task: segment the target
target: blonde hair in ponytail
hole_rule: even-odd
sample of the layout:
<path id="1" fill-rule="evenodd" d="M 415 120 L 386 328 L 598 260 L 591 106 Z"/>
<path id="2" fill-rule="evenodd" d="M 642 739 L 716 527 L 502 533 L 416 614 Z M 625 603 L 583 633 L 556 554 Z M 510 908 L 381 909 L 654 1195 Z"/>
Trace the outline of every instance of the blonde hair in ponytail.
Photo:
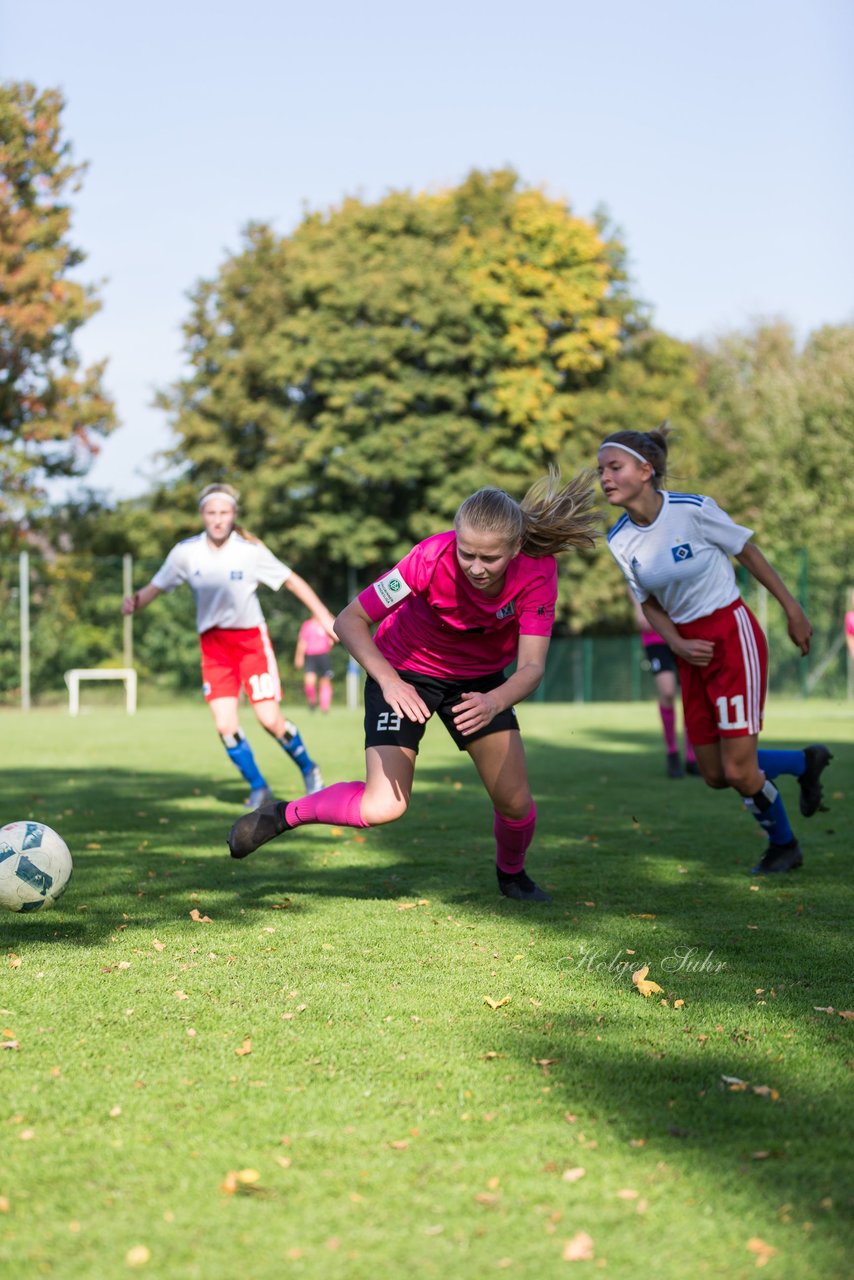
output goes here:
<path id="1" fill-rule="evenodd" d="M 463 524 L 472 531 L 496 533 L 503 536 L 509 546 L 519 544 L 521 552 L 535 558 L 558 554 L 571 547 L 591 547 L 599 533 L 600 516 L 595 508 L 594 473 L 586 469 L 565 484 L 561 484 L 560 471 L 550 466 L 548 474 L 535 482 L 519 503 L 503 490 L 487 487 L 478 491 L 463 502 L 456 513 L 454 527 L 458 531 Z"/>

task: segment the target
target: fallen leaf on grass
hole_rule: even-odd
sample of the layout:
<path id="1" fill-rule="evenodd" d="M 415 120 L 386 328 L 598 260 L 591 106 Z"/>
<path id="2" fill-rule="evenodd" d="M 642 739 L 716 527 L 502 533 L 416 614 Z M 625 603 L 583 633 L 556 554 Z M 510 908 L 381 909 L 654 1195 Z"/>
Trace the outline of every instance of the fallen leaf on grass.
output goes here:
<path id="1" fill-rule="evenodd" d="M 150 1251 L 146 1245 L 136 1245 L 127 1251 L 125 1258 L 126 1264 L 131 1267 L 137 1267 L 145 1265 L 150 1261 L 151 1255 Z"/>
<path id="2" fill-rule="evenodd" d="M 0 1043 L 0 1049 L 18 1050 L 20 1047 L 18 1039 L 11 1039 L 1 1042 Z"/>
<path id="3" fill-rule="evenodd" d="M 197 908 L 193 908 L 189 914 L 191 919 L 196 922 L 204 923 L 208 923 L 212 922 L 212 918 L 206 915 L 202 915 Z"/>
<path id="4" fill-rule="evenodd" d="M 497 1000 L 485 995 L 483 998 L 486 1004 L 493 1010 L 503 1007 L 511 1002 L 512 997 L 509 994 Z"/>
<path id="5" fill-rule="evenodd" d="M 152 942 L 152 945 L 156 951 L 161 952 L 165 949 L 165 944 L 155 938 Z"/>
<path id="6" fill-rule="evenodd" d="M 820 1006 L 814 1006 L 814 1011 L 823 1012 L 827 1014 L 833 1014 L 836 1010 L 831 1006 L 822 1007 Z"/>
<path id="7" fill-rule="evenodd" d="M 854 1011 L 839 1011 L 839 1015 L 842 1019 L 847 1020 L 854 1020 Z"/>
<path id="8" fill-rule="evenodd" d="M 640 969 L 636 971 L 632 974 L 632 981 L 636 988 L 642 996 L 648 997 L 655 993 L 659 993 L 663 992 L 663 988 L 653 981 L 645 979 L 650 967 L 645 965 Z"/>
<path id="9" fill-rule="evenodd" d="M 586 1172 L 585 1168 L 581 1167 L 573 1167 L 565 1170 L 562 1175 L 562 1180 L 572 1184 L 585 1176 Z"/>
<path id="10" fill-rule="evenodd" d="M 9 968 L 16 969 L 20 967 L 22 963 L 21 957 L 13 952 L 9 954 Z"/>
<path id="11" fill-rule="evenodd" d="M 0 1196 L 0 1212 L 5 1213 L 9 1212 L 10 1206 L 10 1202 L 6 1196 Z"/>
<path id="12" fill-rule="evenodd" d="M 181 1001 L 186 1000 L 189 998 L 186 992 L 182 990 L 176 990 L 174 993 L 176 999 Z"/>
<path id="13" fill-rule="evenodd" d="M 573 1238 L 565 1243 L 562 1257 L 563 1261 L 577 1261 L 590 1260 L 594 1259 L 593 1238 L 587 1233 L 579 1230 Z"/>
<path id="14" fill-rule="evenodd" d="M 751 1252 L 757 1255 L 756 1262 L 756 1267 L 762 1267 L 766 1265 L 771 1257 L 777 1254 L 778 1250 L 758 1237 L 751 1237 L 746 1244 L 746 1248 Z"/>
<path id="15" fill-rule="evenodd" d="M 394 1150 L 404 1150 L 408 1148 L 409 1144 L 408 1140 L 395 1140 L 388 1142 L 387 1146 Z"/>
<path id="16" fill-rule="evenodd" d="M 246 1056 L 252 1052 L 252 1043 L 251 1038 L 246 1038 L 239 1047 L 235 1048 L 234 1053 L 238 1056 Z"/>
<path id="17" fill-rule="evenodd" d="M 251 1192 L 261 1190 L 257 1185 L 261 1175 L 257 1170 L 250 1168 L 237 1171 L 230 1170 L 226 1175 L 220 1189 L 227 1194 L 234 1194 L 240 1192 Z"/>
<path id="18" fill-rule="evenodd" d="M 639 1193 L 637 1190 L 626 1188 L 618 1190 L 617 1195 L 618 1198 L 625 1200 L 633 1200 L 639 1197 Z"/>

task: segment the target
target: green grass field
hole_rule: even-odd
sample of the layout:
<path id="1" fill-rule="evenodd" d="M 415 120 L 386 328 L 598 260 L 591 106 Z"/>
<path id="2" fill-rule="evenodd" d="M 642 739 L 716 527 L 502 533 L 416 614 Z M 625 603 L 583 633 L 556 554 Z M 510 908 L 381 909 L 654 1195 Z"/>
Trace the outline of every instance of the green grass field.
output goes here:
<path id="1" fill-rule="evenodd" d="M 0 1272 L 5 1276 L 210 1278 L 559 1276 L 598 1271 L 614 1277 L 841 1277 L 851 1275 L 850 1097 L 854 1056 L 850 975 L 854 711 L 841 702 L 772 704 L 764 738 L 769 746 L 826 740 L 836 757 L 826 776 L 829 811 L 801 820 L 793 779 L 780 783 L 807 858 L 803 871 L 761 882 L 748 876 L 762 839 L 733 793 L 711 793 L 698 779 L 666 780 L 655 704 L 522 707 L 521 714 L 540 820 L 528 867 L 554 894 L 551 906 L 511 903 L 496 893 L 489 806 L 470 764 L 433 725 L 422 750 L 412 808 L 401 823 L 371 832 L 308 828 L 237 863 L 228 858 L 224 837 L 245 795 L 200 704 L 143 710 L 134 718 L 102 706 L 71 720 L 63 711 L 3 712 L 2 822 L 34 816 L 59 829 L 74 852 L 75 878 L 56 910 L 24 916 L 2 913 L 0 1032 L 3 1095 L 0 1179 Z M 326 719 L 301 715 L 302 732 L 330 780 L 362 776 L 361 717 L 338 708 Z M 256 754 L 283 795 L 298 778 L 292 764 L 255 728 Z M 630 974 L 644 963 L 664 995 L 640 996 Z"/>

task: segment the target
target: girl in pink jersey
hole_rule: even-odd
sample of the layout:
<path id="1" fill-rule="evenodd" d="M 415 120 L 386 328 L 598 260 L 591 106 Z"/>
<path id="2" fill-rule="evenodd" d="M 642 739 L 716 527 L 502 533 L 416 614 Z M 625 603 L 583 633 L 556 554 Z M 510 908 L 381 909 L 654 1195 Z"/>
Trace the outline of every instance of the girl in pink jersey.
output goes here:
<path id="1" fill-rule="evenodd" d="M 303 690 L 309 708 L 314 711 L 319 705 L 321 712 L 328 713 L 332 700 L 332 680 L 333 674 L 330 655 L 334 642 L 325 629 L 315 618 L 308 618 L 302 624 L 299 631 L 294 658 L 294 667 L 303 673 Z"/>
<path id="2" fill-rule="evenodd" d="M 362 827 L 394 822 L 409 806 L 419 744 L 428 720 L 437 713 L 459 748 L 468 751 L 493 804 L 498 884 L 504 896 L 525 901 L 548 901 L 548 895 L 525 873 L 525 856 L 534 834 L 536 816 L 514 704 L 532 694 L 542 679 L 557 599 L 557 552 L 592 545 L 596 520 L 589 472 L 560 487 L 556 472 L 532 486 L 520 505 L 502 490 L 483 488 L 461 504 L 452 530 L 421 541 L 390 571 L 358 595 L 335 620 L 337 636 L 368 673 L 365 688 L 366 782 L 338 783 L 304 800 L 266 805 L 234 824 L 228 837 L 231 854 L 239 859 L 282 832 L 313 822 Z M 514 660 L 517 670 L 508 678 L 503 670 Z"/>
<path id="3" fill-rule="evenodd" d="M 226 484 L 213 484 L 203 489 L 198 502 L 205 531 L 174 546 L 151 582 L 123 601 L 122 612 L 128 615 L 145 609 L 157 596 L 187 582 L 195 597 L 201 655 L 203 690 L 227 754 L 250 788 L 247 807 L 254 808 L 273 797 L 239 723 L 238 704 L 242 685 L 259 722 L 300 769 L 307 791 L 319 790 L 323 784 L 319 769 L 310 755 L 295 724 L 283 717 L 280 706 L 281 691 L 276 661 L 256 591 L 260 582 L 275 590 L 285 586 L 313 614 L 319 626 L 332 635 L 333 618 L 306 581 L 271 554 L 264 544 L 237 525 L 238 491 Z"/>
<path id="4" fill-rule="evenodd" d="M 666 751 L 666 771 L 670 779 L 681 779 L 685 773 L 699 776 L 699 769 L 689 737 L 685 733 L 685 766 L 683 770 L 679 754 L 676 727 L 676 702 L 678 691 L 677 665 L 675 655 L 659 634 L 650 629 L 642 608 L 634 595 L 629 591 L 637 626 L 655 686 Z"/>
<path id="5" fill-rule="evenodd" d="M 757 749 L 767 682 L 767 643 L 757 621 L 740 597 L 730 557 L 734 556 L 779 602 L 787 615 L 789 636 L 804 655 L 809 651 L 812 628 L 802 608 L 751 539 L 752 531 L 734 523 L 709 496 L 668 492 L 660 487 L 666 475 L 667 445 L 665 430 L 648 432 L 622 431 L 608 436 L 599 447 L 598 467 L 602 489 L 610 505 L 623 507 L 625 513 L 608 533 L 608 544 L 649 624 L 675 653 L 679 667 L 685 723 L 704 779 L 713 788 L 733 787 L 768 835 L 768 848 L 752 874 L 787 872 L 802 865 L 802 852 L 789 823 L 783 801 L 772 779 L 786 773 L 799 779 L 801 814 L 811 817 L 822 805 L 821 773 L 832 757 L 826 746 L 816 745 L 797 751 Z"/>

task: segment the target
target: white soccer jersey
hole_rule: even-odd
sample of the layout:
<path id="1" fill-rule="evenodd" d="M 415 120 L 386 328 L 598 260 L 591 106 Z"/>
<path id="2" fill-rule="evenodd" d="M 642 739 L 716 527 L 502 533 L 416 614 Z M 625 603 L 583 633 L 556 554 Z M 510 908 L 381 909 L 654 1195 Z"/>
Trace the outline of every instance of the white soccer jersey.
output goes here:
<path id="1" fill-rule="evenodd" d="M 220 548 L 212 547 L 204 531 L 174 546 L 152 581 L 153 585 L 166 593 L 187 581 L 196 600 L 197 628 L 200 634 L 212 628 L 246 629 L 264 625 L 264 616 L 256 594 L 260 582 L 277 591 L 291 575 L 291 569 L 275 557 L 263 543 L 249 541 L 234 531 Z"/>
<path id="2" fill-rule="evenodd" d="M 674 623 L 686 623 L 708 615 L 734 601 L 740 595 L 730 557 L 741 552 L 754 531 L 736 524 L 709 496 L 662 491 L 663 504 L 655 521 L 647 526 L 636 525 L 626 512 L 608 534 L 608 545 L 637 599 L 641 602 L 653 595 Z"/>

